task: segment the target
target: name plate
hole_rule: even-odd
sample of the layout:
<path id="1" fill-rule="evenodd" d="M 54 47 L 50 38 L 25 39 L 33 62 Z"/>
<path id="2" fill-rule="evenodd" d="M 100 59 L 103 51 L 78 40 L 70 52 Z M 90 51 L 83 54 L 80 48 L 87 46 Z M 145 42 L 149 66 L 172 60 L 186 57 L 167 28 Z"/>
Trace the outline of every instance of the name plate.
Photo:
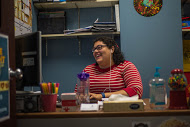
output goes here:
<path id="1" fill-rule="evenodd" d="M 81 104 L 80 109 L 80 111 L 98 111 L 99 109 L 99 105 L 97 104 Z"/>

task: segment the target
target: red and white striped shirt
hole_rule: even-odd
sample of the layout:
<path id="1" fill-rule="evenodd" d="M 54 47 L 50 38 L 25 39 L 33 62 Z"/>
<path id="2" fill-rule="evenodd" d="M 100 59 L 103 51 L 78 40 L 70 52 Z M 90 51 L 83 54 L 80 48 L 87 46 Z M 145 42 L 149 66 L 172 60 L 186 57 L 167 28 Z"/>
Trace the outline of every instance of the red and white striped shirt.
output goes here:
<path id="1" fill-rule="evenodd" d="M 137 69 L 134 64 L 128 61 L 123 61 L 125 62 L 118 65 L 114 65 L 111 67 L 111 71 L 110 72 L 110 68 L 102 69 L 98 66 L 95 63 L 87 66 L 84 70 L 85 72 L 90 74 L 90 93 L 94 93 L 99 94 L 103 92 L 113 92 L 121 90 L 125 90 L 128 94 L 130 96 L 132 96 L 138 94 L 140 99 L 142 97 L 143 89 L 142 80 L 141 82 L 141 77 Z M 77 87 L 75 87 L 75 92 L 77 91 Z"/>

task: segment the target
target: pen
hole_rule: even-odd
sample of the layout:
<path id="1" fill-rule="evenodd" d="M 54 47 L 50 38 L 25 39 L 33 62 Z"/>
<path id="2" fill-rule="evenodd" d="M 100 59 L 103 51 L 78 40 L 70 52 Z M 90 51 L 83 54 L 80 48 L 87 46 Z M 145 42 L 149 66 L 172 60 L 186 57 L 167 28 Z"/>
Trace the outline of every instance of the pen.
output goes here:
<path id="1" fill-rule="evenodd" d="M 54 83 L 54 95 L 56 92 L 56 83 Z"/>
<path id="2" fill-rule="evenodd" d="M 47 83 L 40 83 L 40 85 L 41 93 L 46 94 L 58 94 L 59 87 L 60 83 L 53 83 L 49 82 Z"/>
<path id="3" fill-rule="evenodd" d="M 59 84 L 60 83 L 56 83 L 56 94 L 58 94 Z"/>
<path id="4" fill-rule="evenodd" d="M 50 95 L 51 93 L 51 84 L 52 83 L 48 82 L 48 91 Z"/>
<path id="5" fill-rule="evenodd" d="M 43 86 L 45 90 L 45 94 L 46 94 L 50 93 L 48 91 L 48 87 L 47 83 L 42 83 L 45 85 Z"/>
<path id="6" fill-rule="evenodd" d="M 52 95 L 55 91 L 54 86 L 54 83 L 52 83 Z"/>

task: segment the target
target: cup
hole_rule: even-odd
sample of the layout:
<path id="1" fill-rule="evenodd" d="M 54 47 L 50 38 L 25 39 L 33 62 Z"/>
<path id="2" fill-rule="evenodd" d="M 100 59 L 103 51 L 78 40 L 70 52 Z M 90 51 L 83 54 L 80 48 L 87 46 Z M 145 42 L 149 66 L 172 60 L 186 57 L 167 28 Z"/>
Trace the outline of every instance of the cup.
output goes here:
<path id="1" fill-rule="evenodd" d="M 46 112 L 55 112 L 56 110 L 56 104 L 57 98 L 57 94 L 42 94 L 41 97 L 42 103 L 42 107 L 45 113 Z"/>

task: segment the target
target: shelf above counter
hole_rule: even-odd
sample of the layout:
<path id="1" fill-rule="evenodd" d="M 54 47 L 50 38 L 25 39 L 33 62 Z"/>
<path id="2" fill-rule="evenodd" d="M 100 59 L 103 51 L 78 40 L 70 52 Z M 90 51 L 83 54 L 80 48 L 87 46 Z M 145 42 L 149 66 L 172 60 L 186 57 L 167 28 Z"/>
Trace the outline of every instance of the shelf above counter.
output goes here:
<path id="1" fill-rule="evenodd" d="M 190 29 L 182 29 L 182 32 L 190 32 Z"/>
<path id="2" fill-rule="evenodd" d="M 119 0 L 96 0 L 94 1 L 77 1 L 61 2 L 54 2 L 38 3 L 34 3 L 34 6 L 38 9 L 64 9 L 79 8 L 86 8 L 101 7 L 110 7 L 116 5 L 114 4 L 119 4 Z"/>
<path id="3" fill-rule="evenodd" d="M 111 35 L 115 36 L 120 35 L 120 32 L 96 32 L 98 33 L 92 32 L 81 32 L 83 33 L 79 33 L 67 34 L 45 34 L 40 36 L 43 38 L 48 38 L 63 37 L 67 37 L 71 38 L 76 37 L 81 37 L 92 36 L 107 35 Z"/>

